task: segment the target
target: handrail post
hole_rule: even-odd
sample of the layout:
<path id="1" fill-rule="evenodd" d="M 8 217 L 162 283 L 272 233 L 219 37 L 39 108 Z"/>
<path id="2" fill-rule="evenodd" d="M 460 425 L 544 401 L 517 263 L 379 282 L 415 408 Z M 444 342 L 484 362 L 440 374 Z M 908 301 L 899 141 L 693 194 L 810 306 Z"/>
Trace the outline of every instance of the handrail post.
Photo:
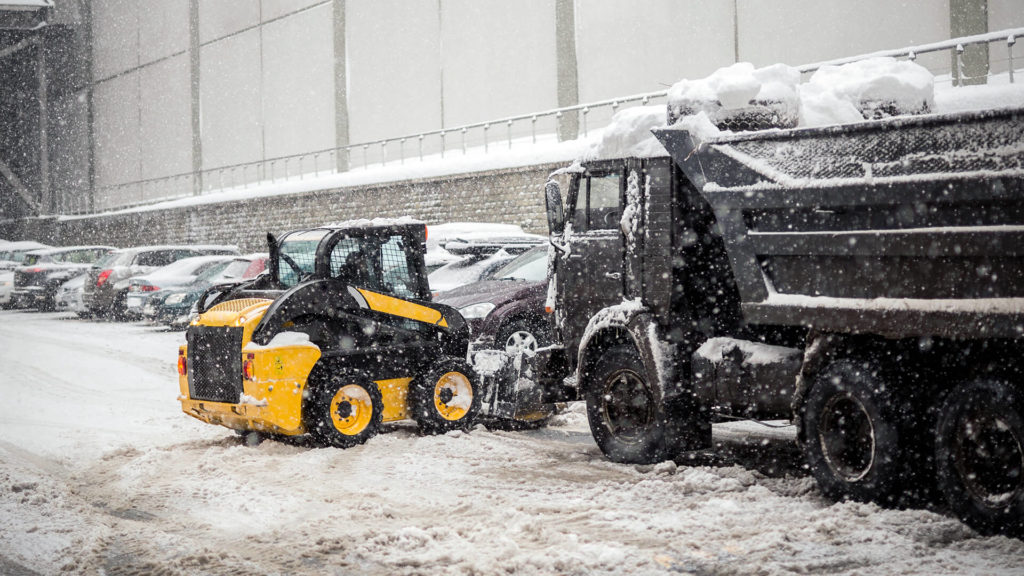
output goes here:
<path id="1" fill-rule="evenodd" d="M 441 144 L 441 159 L 445 158 L 446 138 L 446 134 L 443 130 L 439 133 Z"/>
<path id="2" fill-rule="evenodd" d="M 532 140 L 532 144 L 536 144 L 537 139 L 536 132 L 536 124 L 538 119 L 537 115 L 533 115 L 531 118 Z"/>
<path id="3" fill-rule="evenodd" d="M 582 118 L 583 122 L 583 133 L 584 137 L 588 137 L 588 115 L 590 111 L 589 106 L 584 106 L 581 111 Z"/>
<path id="4" fill-rule="evenodd" d="M 513 121 L 508 119 L 507 124 L 508 149 L 512 149 L 512 129 Z"/>
<path id="5" fill-rule="evenodd" d="M 483 137 L 485 150 L 485 154 L 489 152 L 488 131 L 490 127 L 490 123 L 485 123 L 483 126 Z"/>
<path id="6" fill-rule="evenodd" d="M 1014 75 L 1013 52 L 1013 48 L 1015 44 L 1016 40 L 1014 35 L 1010 34 L 1007 39 L 1008 61 L 1008 69 L 1009 83 L 1012 84 L 1015 82 Z"/>
<path id="7" fill-rule="evenodd" d="M 424 136 L 425 135 L 422 134 L 418 135 L 419 155 L 419 159 L 422 163 L 423 159 L 423 144 Z"/>
<path id="8" fill-rule="evenodd" d="M 963 56 L 965 50 L 963 44 L 957 44 L 955 49 L 956 53 L 956 57 L 957 79 L 956 86 L 961 87 L 964 85 Z"/>
<path id="9" fill-rule="evenodd" d="M 382 167 L 386 165 L 387 157 L 387 140 L 383 140 L 381 143 L 381 151 L 382 155 L 381 164 Z"/>
<path id="10" fill-rule="evenodd" d="M 366 170 L 368 169 L 368 150 L 369 144 L 362 144 L 363 154 L 363 169 Z"/>
<path id="11" fill-rule="evenodd" d="M 466 135 L 467 131 L 466 127 L 462 127 L 461 129 L 462 145 L 462 151 L 464 156 L 465 156 L 467 152 Z"/>
<path id="12" fill-rule="evenodd" d="M 400 146 L 400 164 L 404 165 L 404 146 L 406 141 L 406 137 L 402 137 L 399 142 Z"/>

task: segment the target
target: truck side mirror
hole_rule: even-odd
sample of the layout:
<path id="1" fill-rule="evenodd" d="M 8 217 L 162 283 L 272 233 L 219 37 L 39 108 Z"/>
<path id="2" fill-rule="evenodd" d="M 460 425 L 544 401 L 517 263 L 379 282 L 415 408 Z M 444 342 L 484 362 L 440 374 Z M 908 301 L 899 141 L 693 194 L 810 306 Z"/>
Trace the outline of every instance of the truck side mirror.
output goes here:
<path id="1" fill-rule="evenodd" d="M 545 192 L 546 208 L 549 231 L 552 234 L 561 234 L 564 229 L 564 219 L 561 194 L 559 184 L 553 180 L 549 180 L 545 186 Z"/>

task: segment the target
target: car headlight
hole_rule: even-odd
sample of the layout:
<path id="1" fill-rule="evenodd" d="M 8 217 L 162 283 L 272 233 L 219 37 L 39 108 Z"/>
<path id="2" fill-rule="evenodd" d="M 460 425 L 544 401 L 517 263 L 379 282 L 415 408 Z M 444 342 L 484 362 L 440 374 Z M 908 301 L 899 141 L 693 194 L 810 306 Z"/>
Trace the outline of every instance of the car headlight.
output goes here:
<path id="1" fill-rule="evenodd" d="M 187 295 L 186 293 L 177 293 L 171 295 L 166 298 L 165 303 L 167 304 L 174 305 L 181 304 L 185 299 Z"/>
<path id="2" fill-rule="evenodd" d="M 459 309 L 460 314 L 467 319 L 485 318 L 490 312 L 494 310 L 495 306 L 493 303 L 487 302 L 480 303 L 474 304 Z"/>

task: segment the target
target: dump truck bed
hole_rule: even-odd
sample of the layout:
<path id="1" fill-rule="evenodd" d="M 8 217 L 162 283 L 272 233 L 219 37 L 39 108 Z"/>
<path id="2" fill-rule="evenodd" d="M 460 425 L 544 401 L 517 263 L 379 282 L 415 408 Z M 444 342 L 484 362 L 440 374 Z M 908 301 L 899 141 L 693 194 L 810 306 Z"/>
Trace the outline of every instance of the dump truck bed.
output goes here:
<path id="1" fill-rule="evenodd" d="M 655 131 L 676 162 L 711 205 L 720 226 L 740 294 L 743 314 L 747 323 L 808 326 L 830 331 L 875 333 L 895 337 L 934 335 L 948 337 L 1024 337 L 1024 108 L 960 114 L 907 117 L 814 129 L 775 130 L 719 136 L 702 141 L 684 129 Z"/>

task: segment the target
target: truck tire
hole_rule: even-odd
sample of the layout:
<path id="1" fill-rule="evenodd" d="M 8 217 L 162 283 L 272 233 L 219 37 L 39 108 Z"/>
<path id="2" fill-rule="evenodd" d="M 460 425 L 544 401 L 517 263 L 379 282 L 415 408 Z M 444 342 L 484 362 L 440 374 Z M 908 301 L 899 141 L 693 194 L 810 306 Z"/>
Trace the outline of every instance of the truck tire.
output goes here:
<path id="1" fill-rule="evenodd" d="M 907 468 L 907 461 L 904 457 L 906 438 L 901 438 L 899 405 L 872 363 L 844 359 L 833 362 L 818 375 L 808 394 L 805 407 L 804 429 L 805 439 L 804 452 L 811 471 L 825 495 L 836 500 L 847 498 L 855 500 L 889 503 L 897 492 Z"/>
<path id="2" fill-rule="evenodd" d="M 377 385 L 359 372 L 347 372 L 329 376 L 326 380 L 315 385 L 311 400 L 308 404 L 308 425 L 311 435 L 319 444 L 341 448 L 347 448 L 364 443 L 379 432 L 384 409 L 382 397 Z"/>
<path id="3" fill-rule="evenodd" d="M 1024 537 L 1024 396 L 1009 383 L 1001 380 L 982 379 L 962 385 L 953 391 L 943 404 L 936 427 L 936 456 L 938 484 L 951 509 L 959 518 L 983 533 L 1004 533 Z"/>
<path id="4" fill-rule="evenodd" d="M 636 350 L 631 345 L 619 345 L 609 349 L 596 364 L 592 381 L 584 391 L 588 419 L 593 437 L 604 454 L 613 462 L 645 464 L 660 462 L 673 456 L 667 432 L 667 416 L 661 393 L 651 381 Z"/>
<path id="5" fill-rule="evenodd" d="M 425 434 L 440 434 L 459 429 L 468 429 L 475 421 L 480 411 L 482 396 L 476 375 L 465 361 L 454 358 L 447 358 L 438 362 L 429 370 L 415 379 L 410 386 L 409 403 L 420 431 Z"/>

